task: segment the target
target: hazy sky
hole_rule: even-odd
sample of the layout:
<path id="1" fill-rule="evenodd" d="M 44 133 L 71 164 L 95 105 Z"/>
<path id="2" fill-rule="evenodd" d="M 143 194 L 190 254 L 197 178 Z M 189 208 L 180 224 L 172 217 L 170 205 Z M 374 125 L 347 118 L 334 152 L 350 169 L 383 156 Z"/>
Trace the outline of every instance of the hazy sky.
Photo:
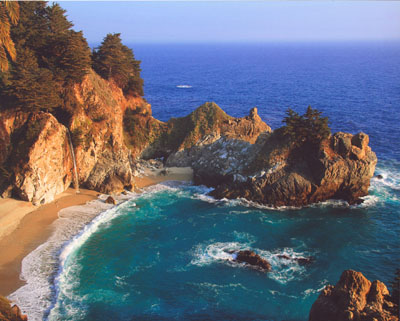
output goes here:
<path id="1" fill-rule="evenodd" d="M 102 1 L 72 2 L 60 1 L 61 6 L 67 10 L 68 18 L 75 24 L 75 30 L 83 30 L 86 37 L 91 44 L 99 43 L 107 33 L 120 32 L 125 43 L 162 42 L 178 43 L 187 42 L 245 42 L 288 41 L 393 40 L 400 40 L 400 1 L 350 1 L 346 2 L 336 1 L 296 1 L 258 2 L 254 1 L 218 2 L 214 1 L 202 2 L 187 1 L 183 2 L 152 2 L 148 1 L 136 2 Z"/>

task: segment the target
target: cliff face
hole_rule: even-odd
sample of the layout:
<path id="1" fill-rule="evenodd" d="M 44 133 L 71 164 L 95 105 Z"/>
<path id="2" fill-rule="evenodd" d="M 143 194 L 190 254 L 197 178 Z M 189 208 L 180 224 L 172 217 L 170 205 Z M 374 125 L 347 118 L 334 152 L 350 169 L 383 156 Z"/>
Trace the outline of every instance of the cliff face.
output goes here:
<path id="1" fill-rule="evenodd" d="M 369 139 L 366 134 L 360 133 L 356 135 L 337 133 L 321 143 L 318 148 L 310 150 L 298 149 L 286 141 L 278 131 L 263 140 L 259 140 L 259 146 L 256 152 L 252 153 L 253 157 L 246 166 L 239 167 L 228 176 L 224 175 L 224 179 L 213 186 L 217 187 L 211 194 L 218 198 L 237 198 L 241 197 L 267 205 L 280 206 L 286 205 L 295 206 L 300 206 L 331 199 L 342 199 L 351 204 L 361 202 L 360 197 L 367 195 L 370 180 L 373 175 L 377 161 L 376 155 L 371 150 L 368 144 Z M 215 174 L 200 169 L 195 175 L 198 181 L 205 183 L 204 176 L 221 174 L 218 169 L 214 169 Z M 246 157 L 247 152 L 241 152 L 232 157 L 238 160 Z"/>
<path id="2" fill-rule="evenodd" d="M 40 112 L 0 111 L 0 191 L 3 196 L 14 196 L 36 203 L 46 203 L 63 191 L 74 181 L 73 159 L 68 139 L 69 130 L 76 158 L 79 185 L 105 193 L 116 192 L 134 187 L 134 167 L 137 158 L 149 159 L 162 157 L 167 166 L 192 166 L 195 172 L 195 183 L 208 185 L 215 188 L 211 195 L 220 198 L 245 198 L 256 202 L 275 206 L 286 205 L 300 206 L 332 198 L 341 198 L 353 204 L 368 193 L 369 181 L 373 174 L 376 163 L 376 156 L 368 146 L 368 136 L 362 133 L 356 135 L 337 133 L 321 143 L 317 149 L 305 150 L 297 148 L 278 130 L 272 132 L 269 126 L 262 121 L 254 107 L 246 117 L 235 118 L 228 115 L 214 103 L 206 103 L 185 117 L 172 119 L 167 122 L 161 122 L 152 117 L 151 108 L 141 97 L 126 97 L 120 88 L 112 82 L 106 81 L 92 71 L 79 84 L 75 85 L 67 98 L 73 106 L 54 113 L 57 118 L 48 113 Z"/>
<path id="3" fill-rule="evenodd" d="M 72 180 L 72 172 L 73 164 L 67 136 L 67 128 L 59 123 L 52 114 L 44 113 L 14 113 L 2 114 L 0 125 L 2 129 L 2 150 L 2 171 L 1 184 L 3 191 L 3 196 L 15 195 L 23 200 L 31 201 L 35 204 L 45 203 L 53 200 L 54 196 L 64 191 L 70 184 Z"/>
<path id="4" fill-rule="evenodd" d="M 309 317 L 309 321 L 318 321 L 322 320 L 329 321 L 367 321 L 371 320 L 384 321 L 398 321 L 399 317 L 398 313 L 399 309 L 398 302 L 394 301 L 384 283 L 377 280 L 372 282 L 365 278 L 362 273 L 350 270 L 343 272 L 339 281 L 335 286 L 327 285 L 312 306 Z"/>
<path id="5" fill-rule="evenodd" d="M 76 158 L 79 185 L 102 192 L 120 191 L 124 188 L 133 189 L 134 181 L 131 168 L 132 159 L 130 150 L 126 147 L 123 128 L 123 122 L 124 112 L 128 109 L 134 110 L 141 106 L 151 108 L 140 98 L 132 97 L 128 98 L 124 97 L 122 90 L 112 83 L 106 81 L 91 71 L 81 83 L 75 86 L 72 94 L 75 105 L 69 118 L 63 125 L 51 114 L 42 112 L 6 111 L 0 112 L 0 190 L 3 197 L 13 196 L 37 204 L 51 202 L 56 195 L 64 191 L 70 186 L 74 179 L 73 159 L 68 138 L 68 130 L 71 135 Z"/>
<path id="6" fill-rule="evenodd" d="M 297 147 L 284 136 L 280 129 L 272 133 L 267 130 L 260 134 L 261 130 L 255 135 L 257 139 L 253 145 L 254 138 L 244 140 L 219 134 L 208 134 L 190 148 L 173 153 L 167 158 L 167 166 L 193 166 L 195 182 L 216 188 L 210 194 L 217 198 L 243 198 L 263 204 L 275 206 L 289 205 L 294 206 L 300 206 L 330 199 L 344 199 L 351 204 L 359 202 L 359 198 L 368 194 L 369 181 L 373 175 L 377 160 L 375 155 L 368 145 L 369 139 L 366 134 L 360 133 L 356 135 L 337 133 L 325 140 L 318 146 L 311 149 Z"/>

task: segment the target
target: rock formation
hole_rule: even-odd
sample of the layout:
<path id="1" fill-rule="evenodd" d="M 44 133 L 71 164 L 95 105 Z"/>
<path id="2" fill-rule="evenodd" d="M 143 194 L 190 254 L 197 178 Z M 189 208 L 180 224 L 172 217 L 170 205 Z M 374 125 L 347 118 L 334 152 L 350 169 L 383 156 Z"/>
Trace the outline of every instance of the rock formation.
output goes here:
<path id="1" fill-rule="evenodd" d="M 0 297 L 0 321 L 26 321 L 28 320 L 26 315 L 22 315 L 20 310 L 18 306 L 15 305 L 11 306 L 9 301 L 5 298 L 1 296 Z"/>
<path id="2" fill-rule="evenodd" d="M 369 138 L 366 134 L 360 133 L 356 135 L 337 133 L 322 142 L 317 148 L 303 150 L 294 146 L 283 134 L 281 130 L 277 130 L 272 133 L 266 131 L 261 133 L 254 144 L 238 138 L 234 139 L 221 135 L 208 135 L 189 149 L 179 151 L 170 155 L 166 163 L 170 166 L 193 166 L 195 182 L 216 188 L 211 195 L 217 198 L 243 198 L 259 203 L 274 206 L 300 206 L 330 199 L 343 199 L 352 204 L 360 202 L 360 197 L 368 194 L 369 181 L 373 175 L 377 160 L 376 156 L 368 145 Z"/>
<path id="3" fill-rule="evenodd" d="M 11 196 L 11 193 L 23 200 L 32 202 L 35 204 L 45 203 L 53 200 L 54 196 L 64 191 L 70 184 L 72 180 L 72 170 L 73 164 L 67 136 L 67 128 L 59 123 L 53 115 L 46 113 L 32 113 L 26 114 L 18 112 L 13 114 L 10 113 L 3 115 L 0 125 L 3 129 L 3 133 L 2 138 L 4 143 L 3 148 L 5 150 L 2 155 L 3 162 L 8 164 L 8 169 L 3 168 L 3 174 L 0 185 L 3 185 L 3 196 Z"/>
<path id="4" fill-rule="evenodd" d="M 0 191 L 3 197 L 13 196 L 37 204 L 51 202 L 56 195 L 67 189 L 73 180 L 73 161 L 67 134 L 70 130 L 76 157 L 79 185 L 105 193 L 119 192 L 126 188 L 131 190 L 134 186 L 134 180 L 132 172 L 132 151 L 126 147 L 123 126 L 124 111 L 146 105 L 142 98 L 132 97 L 127 98 L 123 95 L 122 90 L 110 82 L 106 81 L 91 71 L 80 84 L 75 85 L 73 94 L 76 105 L 74 109 L 55 112 L 62 116 L 57 119 L 50 113 L 41 112 L 5 111 L 0 112 Z"/>
<path id="5" fill-rule="evenodd" d="M 271 265 L 268 261 L 264 259 L 253 251 L 247 250 L 242 250 L 244 251 L 239 251 L 236 253 L 234 253 L 235 257 L 234 260 L 240 263 L 244 263 L 262 270 L 262 271 L 269 272 L 272 270 Z"/>
<path id="6" fill-rule="evenodd" d="M 312 306 L 309 317 L 309 321 L 370 321 L 399 321 L 398 310 L 398 302 L 394 302 L 386 286 L 382 282 L 378 281 L 371 282 L 364 277 L 362 273 L 350 270 L 343 272 L 339 281 L 335 286 L 327 285 Z"/>
<path id="7" fill-rule="evenodd" d="M 356 134 L 336 133 L 312 150 L 298 148 L 285 137 L 280 129 L 274 131 L 262 121 L 254 107 L 246 117 L 235 118 L 228 115 L 214 103 L 206 103 L 185 117 L 172 119 L 165 123 L 152 118 L 150 106 L 140 97 L 125 96 L 122 90 L 111 81 L 106 81 L 91 70 L 80 83 L 75 85 L 70 94 L 74 107 L 63 107 L 52 114 L 43 112 L 0 111 L 0 192 L 3 197 L 13 196 L 38 204 L 52 201 L 55 195 L 64 191 L 73 182 L 73 161 L 67 135 L 70 130 L 76 160 L 79 185 L 105 194 L 134 188 L 135 165 L 139 159 L 163 158 L 167 166 L 191 166 L 194 170 L 195 183 L 215 187 L 212 195 L 218 198 L 244 198 L 258 203 L 275 206 L 287 205 L 300 206 L 333 198 L 343 199 L 352 204 L 368 193 L 369 181 L 373 174 L 377 160 L 375 155 L 368 146 L 368 136 L 362 133 Z"/>

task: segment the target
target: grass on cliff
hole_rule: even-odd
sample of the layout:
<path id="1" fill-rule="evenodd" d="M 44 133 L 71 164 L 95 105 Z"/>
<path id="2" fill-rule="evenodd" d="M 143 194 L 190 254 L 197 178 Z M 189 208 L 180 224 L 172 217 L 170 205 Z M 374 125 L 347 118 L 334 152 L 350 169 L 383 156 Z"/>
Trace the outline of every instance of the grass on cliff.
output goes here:
<path id="1" fill-rule="evenodd" d="M 159 157 L 184 148 L 191 148 L 199 139 L 205 135 L 220 131 L 221 124 L 233 118 L 226 114 L 219 106 L 214 103 L 205 103 L 186 117 L 176 118 L 171 118 L 167 123 L 163 123 L 154 119 L 149 115 L 143 114 L 140 109 L 133 110 L 127 109 L 124 116 L 125 141 L 130 148 L 136 150 L 143 150 L 143 146 L 150 144 L 154 144 L 160 155 L 155 155 L 152 157 Z"/>
<path id="2" fill-rule="evenodd" d="M 216 104 L 212 102 L 206 102 L 186 117 L 180 118 L 172 118 L 168 123 L 168 130 L 165 137 L 165 145 L 169 147 L 172 150 L 176 150 L 190 148 L 202 137 L 205 135 L 221 131 L 219 130 L 222 123 L 232 119 L 232 117 L 228 115 Z"/>

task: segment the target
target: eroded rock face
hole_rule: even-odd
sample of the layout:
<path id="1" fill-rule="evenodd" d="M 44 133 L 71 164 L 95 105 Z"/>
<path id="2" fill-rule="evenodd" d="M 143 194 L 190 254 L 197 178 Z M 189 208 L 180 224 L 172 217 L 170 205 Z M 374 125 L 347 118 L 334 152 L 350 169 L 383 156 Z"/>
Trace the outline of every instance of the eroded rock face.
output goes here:
<path id="1" fill-rule="evenodd" d="M 56 195 L 64 191 L 71 185 L 74 175 L 72 156 L 67 134 L 70 129 L 76 160 L 79 186 L 85 187 L 105 193 L 117 192 L 134 187 L 134 180 L 131 167 L 133 163 L 132 152 L 126 147 L 123 128 L 123 116 L 126 109 L 134 110 L 140 106 L 150 108 L 140 97 L 125 97 L 120 89 L 111 82 L 107 82 L 95 73 L 91 71 L 80 84 L 76 84 L 72 93 L 76 103 L 68 118 L 64 117 L 65 127 L 52 115 L 44 112 L 4 111 L 0 112 L 0 192 L 3 197 L 13 196 L 37 204 L 46 203 L 52 201 Z"/>
<path id="2" fill-rule="evenodd" d="M 350 270 L 343 272 L 339 281 L 335 286 L 327 285 L 312 306 L 309 317 L 309 321 L 339 321 L 371 321 L 375 320 L 382 321 L 398 321 L 398 303 L 393 301 L 386 287 L 382 282 L 378 281 L 371 282 L 364 277 L 362 273 Z"/>
<path id="3" fill-rule="evenodd" d="M 52 114 L 44 113 L 32 113 L 24 116 L 25 122 L 21 122 L 16 126 L 10 127 L 10 137 L 13 136 L 9 143 L 9 153 L 4 161 L 7 165 L 7 170 L 10 174 L 8 184 L 10 184 L 10 188 L 5 188 L 9 193 L 17 196 L 23 200 L 32 202 L 35 204 L 47 203 L 53 200 L 54 196 L 64 191 L 71 184 L 73 163 L 71 153 L 68 142 L 67 128 L 59 123 Z M 7 123 L 7 119 L 4 116 L 2 123 Z"/>
<path id="4" fill-rule="evenodd" d="M 260 135 L 254 144 L 236 139 L 229 139 L 225 137 L 205 137 L 203 141 L 189 149 L 172 154 L 167 161 L 168 166 L 192 166 L 195 172 L 194 176 L 196 184 L 202 184 L 216 188 L 210 194 L 217 198 L 242 198 L 262 204 L 274 206 L 301 206 L 330 199 L 343 199 L 352 204 L 360 202 L 360 197 L 368 195 L 368 188 L 376 166 L 377 158 L 368 145 L 368 136 L 362 132 L 356 135 L 337 133 L 321 143 L 319 147 L 312 150 L 302 150 L 293 146 L 278 130 L 272 133 L 265 132 Z"/>
<path id="5" fill-rule="evenodd" d="M 72 116 L 70 128 L 72 133 L 81 133 L 81 139 L 79 144 L 74 144 L 80 185 L 103 193 L 120 192 L 125 188 L 132 189 L 134 185 L 134 180 L 131 169 L 132 163 L 131 151 L 125 145 L 123 125 L 124 110 L 137 108 L 145 103 L 138 97 L 125 97 L 121 89 L 115 85 L 103 79 L 92 71 L 81 83 L 75 86 L 75 95 L 83 108 L 76 110 Z"/>

